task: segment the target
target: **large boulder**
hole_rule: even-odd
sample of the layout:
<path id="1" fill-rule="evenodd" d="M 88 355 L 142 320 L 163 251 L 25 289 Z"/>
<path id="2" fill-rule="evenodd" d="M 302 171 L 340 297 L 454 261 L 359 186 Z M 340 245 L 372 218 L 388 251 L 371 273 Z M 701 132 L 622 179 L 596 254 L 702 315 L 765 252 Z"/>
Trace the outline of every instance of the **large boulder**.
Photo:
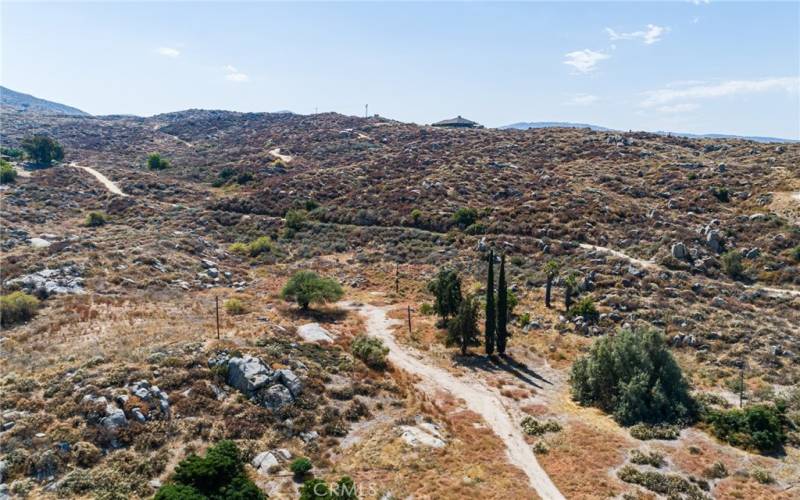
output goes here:
<path id="1" fill-rule="evenodd" d="M 301 393 L 303 388 L 302 380 L 289 369 L 279 369 L 277 372 L 279 382 L 287 388 L 288 388 L 294 398 L 298 397 Z"/>
<path id="2" fill-rule="evenodd" d="M 285 405 L 291 404 L 294 400 L 291 393 L 288 388 L 280 384 L 275 384 L 265 390 L 261 390 L 256 396 L 256 400 L 263 406 L 269 409 L 274 410 L 278 409 Z"/>
<path id="3" fill-rule="evenodd" d="M 274 372 L 269 368 L 259 359 L 245 354 L 243 357 L 235 357 L 230 359 L 228 363 L 227 384 L 252 397 L 260 389 L 270 384 L 275 378 Z"/>
<path id="4" fill-rule="evenodd" d="M 323 328 L 317 323 L 311 323 L 300 326 L 297 330 L 298 335 L 304 340 L 308 342 L 326 342 L 328 343 L 333 342 L 333 338 L 329 331 Z"/>
<path id="5" fill-rule="evenodd" d="M 684 260 L 688 258 L 689 254 L 685 245 L 683 242 L 678 242 L 673 244 L 671 248 L 671 253 L 673 257 L 680 260 Z"/>
<path id="6" fill-rule="evenodd" d="M 268 474 L 271 468 L 279 466 L 279 462 L 276 456 L 271 452 L 267 452 L 260 453 L 252 460 L 251 464 L 259 473 L 264 474 Z"/>

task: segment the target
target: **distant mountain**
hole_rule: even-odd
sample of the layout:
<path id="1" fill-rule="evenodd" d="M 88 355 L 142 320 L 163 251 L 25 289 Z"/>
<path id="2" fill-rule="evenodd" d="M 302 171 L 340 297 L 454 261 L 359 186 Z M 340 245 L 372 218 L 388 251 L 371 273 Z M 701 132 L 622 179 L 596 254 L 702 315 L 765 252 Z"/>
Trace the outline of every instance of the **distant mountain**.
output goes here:
<path id="1" fill-rule="evenodd" d="M 568 122 L 521 122 L 497 128 L 504 129 L 518 129 L 522 130 L 544 128 L 577 128 L 586 129 L 586 128 L 597 131 L 611 131 L 612 129 L 594 125 L 588 124 Z"/>
<path id="2" fill-rule="evenodd" d="M 701 139 L 738 139 L 754 141 L 754 142 L 769 143 L 773 142 L 780 143 L 794 143 L 800 141 L 791 139 L 760 136 L 745 136 L 729 134 L 695 134 L 679 132 L 659 131 L 652 133 L 665 136 L 676 136 Z M 521 130 L 545 128 L 573 128 L 590 129 L 596 131 L 606 131 L 610 132 L 618 130 L 589 124 L 568 122 L 521 122 L 499 127 L 499 129 L 516 129 Z"/>
<path id="3" fill-rule="evenodd" d="M 79 109 L 14 91 L 0 85 L 0 106 L 6 110 L 10 110 L 18 112 L 27 112 L 45 114 L 55 114 L 77 116 L 91 116 L 91 115 Z"/>

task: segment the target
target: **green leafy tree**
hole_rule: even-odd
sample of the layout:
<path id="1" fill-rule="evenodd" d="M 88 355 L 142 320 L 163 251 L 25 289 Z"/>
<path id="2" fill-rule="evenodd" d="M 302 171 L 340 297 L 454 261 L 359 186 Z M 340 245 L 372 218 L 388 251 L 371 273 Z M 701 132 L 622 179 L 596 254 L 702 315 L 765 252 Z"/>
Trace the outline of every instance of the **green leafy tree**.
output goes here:
<path id="1" fill-rule="evenodd" d="M 155 495 L 155 500 L 201 500 L 205 499 L 214 500 L 230 499 L 237 500 L 262 500 L 267 498 L 246 475 L 241 455 L 236 445 L 231 441 L 225 440 L 208 449 L 204 457 L 192 454 L 178 464 L 169 483 L 161 487 Z"/>
<path id="2" fill-rule="evenodd" d="M 467 207 L 460 208 L 453 214 L 452 219 L 453 223 L 463 229 L 470 226 L 476 222 L 478 217 L 478 213 L 476 209 Z"/>
<path id="3" fill-rule="evenodd" d="M 786 438 L 782 422 L 783 416 L 779 408 L 765 405 L 754 405 L 743 409 L 721 410 L 711 410 L 704 420 L 709 424 L 714 435 L 734 446 L 746 449 L 753 449 L 763 453 L 777 452 L 781 449 Z"/>
<path id="4" fill-rule="evenodd" d="M 509 313 L 508 308 L 508 292 L 505 271 L 505 255 L 501 255 L 501 260 L 498 283 L 497 318 L 497 330 L 496 334 L 497 340 L 497 348 L 498 352 L 501 356 L 505 355 L 508 337 L 509 336 L 507 326 Z"/>
<path id="5" fill-rule="evenodd" d="M 494 354 L 495 342 L 495 336 L 496 320 L 495 316 L 496 310 L 495 302 L 494 269 L 494 252 L 490 250 L 488 261 L 487 281 L 486 290 L 485 319 L 484 345 L 486 354 L 490 356 Z"/>
<path id="6" fill-rule="evenodd" d="M 470 297 L 461 301 L 458 312 L 454 318 L 449 323 L 448 328 L 447 345 L 459 345 L 462 355 L 466 355 L 468 346 L 478 346 L 480 332 L 478 326 L 478 305 L 474 298 Z"/>
<path id="7" fill-rule="evenodd" d="M 345 294 L 337 281 L 331 278 L 325 278 L 321 277 L 312 271 L 297 271 L 289 280 L 282 290 L 281 296 L 284 300 L 291 301 L 295 301 L 303 310 L 307 310 L 310 304 L 322 304 L 339 300 Z"/>
<path id="8" fill-rule="evenodd" d="M 21 146 L 25 153 L 34 163 L 47 166 L 51 165 L 55 161 L 59 161 L 63 159 L 64 154 L 62 146 L 55 140 L 47 136 L 41 135 L 36 135 L 26 138 L 22 141 Z"/>
<path id="9" fill-rule="evenodd" d="M 161 155 L 157 153 L 152 153 L 148 156 L 147 163 L 148 167 L 152 170 L 162 170 L 166 169 L 170 167 L 169 161 L 161 157 Z"/>
<path id="10" fill-rule="evenodd" d="M 551 307 L 551 297 L 552 285 L 554 280 L 558 275 L 560 267 L 557 261 L 553 260 L 549 260 L 544 266 L 544 270 L 546 277 L 545 302 L 546 307 L 549 308 Z"/>
<path id="11" fill-rule="evenodd" d="M 655 330 L 643 330 L 635 331 L 626 329 L 613 336 L 603 337 L 593 345 L 588 355 L 577 360 L 572 367 L 570 381 L 573 399 L 583 405 L 594 406 L 610 414 L 623 425 L 631 425 L 641 422 L 650 424 L 691 422 L 695 415 L 696 409 L 694 401 L 689 397 L 689 387 L 678 365 L 667 348 L 663 336 Z"/>
<path id="12" fill-rule="evenodd" d="M 7 184 L 15 182 L 17 177 L 17 173 L 13 166 L 5 160 L 0 159 L 0 184 Z"/>
<path id="13" fill-rule="evenodd" d="M 457 313 L 462 300 L 461 284 L 461 280 L 457 273 L 451 269 L 441 269 L 437 275 L 428 285 L 428 290 L 435 296 L 434 309 L 446 325 L 449 318 Z"/>

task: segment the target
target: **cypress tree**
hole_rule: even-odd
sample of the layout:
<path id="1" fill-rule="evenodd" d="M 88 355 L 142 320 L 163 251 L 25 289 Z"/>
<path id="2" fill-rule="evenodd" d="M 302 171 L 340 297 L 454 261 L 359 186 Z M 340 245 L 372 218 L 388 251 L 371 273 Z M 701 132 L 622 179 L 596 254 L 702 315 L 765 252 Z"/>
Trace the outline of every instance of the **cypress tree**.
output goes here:
<path id="1" fill-rule="evenodd" d="M 495 346 L 495 336 L 496 320 L 495 316 L 496 310 L 495 306 L 494 273 L 493 269 L 494 259 L 493 250 L 490 250 L 488 272 L 486 290 L 485 319 L 485 351 L 488 357 L 493 355 Z"/>
<path id="2" fill-rule="evenodd" d="M 508 337 L 507 326 L 508 315 L 507 286 L 505 274 L 505 255 L 501 255 L 501 262 L 499 274 L 498 287 L 497 314 L 497 323 L 496 340 L 498 353 L 504 357 Z"/>

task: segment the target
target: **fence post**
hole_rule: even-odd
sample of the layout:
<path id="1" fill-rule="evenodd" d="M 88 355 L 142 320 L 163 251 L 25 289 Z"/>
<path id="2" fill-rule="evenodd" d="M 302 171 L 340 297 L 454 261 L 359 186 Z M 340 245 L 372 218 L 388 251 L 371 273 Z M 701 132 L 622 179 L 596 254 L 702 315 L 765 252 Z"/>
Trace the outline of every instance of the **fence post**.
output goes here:
<path id="1" fill-rule="evenodd" d="M 410 336 L 412 332 L 411 315 L 411 309 L 410 304 L 407 309 L 408 317 L 408 326 L 409 334 Z"/>
<path id="2" fill-rule="evenodd" d="M 215 296 L 216 316 L 216 324 L 217 340 L 221 339 L 220 338 L 220 334 L 219 315 L 219 300 L 218 296 Z"/>

